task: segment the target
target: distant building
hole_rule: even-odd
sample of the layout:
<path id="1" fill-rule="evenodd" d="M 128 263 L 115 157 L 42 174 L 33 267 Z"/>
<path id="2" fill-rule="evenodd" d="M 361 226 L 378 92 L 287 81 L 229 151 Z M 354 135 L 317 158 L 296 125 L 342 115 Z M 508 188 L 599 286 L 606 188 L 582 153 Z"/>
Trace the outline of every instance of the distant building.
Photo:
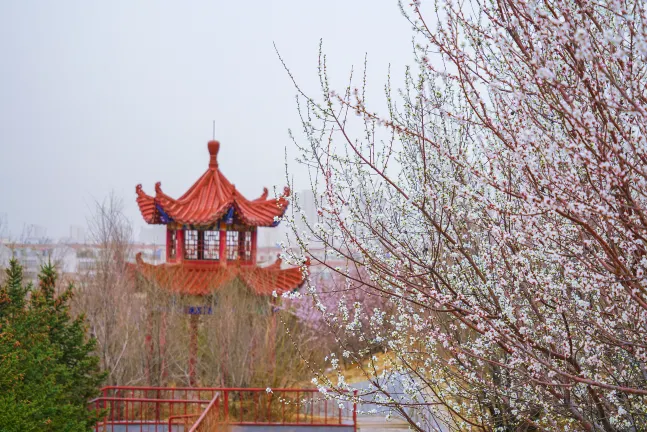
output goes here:
<path id="1" fill-rule="evenodd" d="M 46 236 L 47 232 L 46 228 L 40 225 L 32 224 L 26 226 L 21 236 L 24 242 L 32 244 L 45 243 L 49 242 Z"/>
<path id="2" fill-rule="evenodd" d="M 299 233 L 308 230 L 307 225 L 313 226 L 317 221 L 317 208 L 314 194 L 312 190 L 308 189 L 295 193 L 294 199 L 295 223 L 297 229 Z"/>
<path id="3" fill-rule="evenodd" d="M 145 244 L 162 245 L 166 245 L 166 230 L 164 226 L 152 226 L 148 227 L 142 227 L 140 231 L 138 239 L 140 243 Z"/>
<path id="4" fill-rule="evenodd" d="M 56 267 L 59 272 L 73 278 L 78 276 L 91 275 L 96 271 L 98 260 L 102 257 L 101 246 L 68 241 L 56 243 L 30 243 L 22 242 L 18 243 L 0 242 L 0 267 L 6 267 L 12 257 L 18 260 L 23 268 L 24 277 L 27 281 L 36 282 L 41 266 L 51 261 Z M 136 254 L 141 253 L 149 262 L 157 264 L 165 262 L 164 245 L 150 245 L 138 243 L 132 243 L 129 247 L 128 261 L 135 262 Z"/>
<path id="5" fill-rule="evenodd" d="M 8 236 L 8 217 L 7 213 L 3 212 L 0 212 L 0 239 L 2 239 Z"/>
<path id="6" fill-rule="evenodd" d="M 70 227 L 69 242 L 72 243 L 83 244 L 87 242 L 85 227 L 76 225 L 71 225 Z"/>
<path id="7" fill-rule="evenodd" d="M 62 263 L 63 255 L 63 248 L 59 248 L 59 245 L 47 243 L 38 243 L 33 237 L 27 241 L 19 243 L 3 243 L 0 252 L 0 256 L 2 267 L 6 267 L 10 259 L 15 258 L 23 268 L 23 274 L 26 280 L 33 282 L 37 280 L 37 276 L 42 265 L 50 261 L 56 263 Z"/>
<path id="8" fill-rule="evenodd" d="M 259 227 L 258 232 L 258 243 L 259 247 L 272 248 L 276 248 L 279 243 L 285 240 L 289 227 L 284 223 L 282 223 L 276 227 L 272 228 Z"/>

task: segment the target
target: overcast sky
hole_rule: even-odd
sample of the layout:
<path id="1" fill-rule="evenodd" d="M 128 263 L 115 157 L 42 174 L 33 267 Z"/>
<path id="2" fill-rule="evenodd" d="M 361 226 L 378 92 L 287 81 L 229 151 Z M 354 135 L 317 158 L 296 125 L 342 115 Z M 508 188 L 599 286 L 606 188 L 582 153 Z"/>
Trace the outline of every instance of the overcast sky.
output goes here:
<path id="1" fill-rule="evenodd" d="M 175 198 L 184 192 L 209 166 L 206 145 L 212 134 L 212 121 L 216 120 L 216 138 L 221 141 L 220 169 L 249 199 L 259 196 L 263 186 L 284 185 L 284 149 L 294 154 L 287 132 L 288 128 L 299 129 L 294 88 L 274 52 L 274 42 L 299 82 L 312 94 L 317 95 L 317 54 L 319 39 L 323 39 L 334 83 L 341 87 L 352 64 L 359 66 L 368 52 L 371 90 L 380 97 L 390 62 L 395 76 L 400 79 L 405 64 L 412 64 L 410 26 L 400 14 L 396 0 L 172 1 L 0 0 L 0 170 L 0 214 L 6 213 L 12 235 L 19 235 L 24 224 L 44 225 L 50 238 L 69 235 L 69 225 L 85 225 L 93 200 L 103 198 L 113 191 L 124 200 L 126 213 L 137 229 L 144 225 L 135 202 L 135 185 L 142 182 L 145 192 L 153 195 L 155 181 L 161 181 L 164 191 Z M 304 172 L 291 163 L 297 183 Z"/>

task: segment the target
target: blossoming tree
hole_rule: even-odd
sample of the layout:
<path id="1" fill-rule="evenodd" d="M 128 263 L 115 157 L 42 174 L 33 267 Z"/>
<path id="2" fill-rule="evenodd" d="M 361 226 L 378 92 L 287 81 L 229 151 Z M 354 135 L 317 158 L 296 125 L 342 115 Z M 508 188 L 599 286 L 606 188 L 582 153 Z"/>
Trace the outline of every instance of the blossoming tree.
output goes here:
<path id="1" fill-rule="evenodd" d="M 647 104 L 647 4 L 637 0 L 553 0 L 437 1 L 422 5 L 415 1 L 401 8 L 414 27 L 416 69 L 407 68 L 404 85 L 395 95 L 386 85 L 387 111 L 378 114 L 367 105 L 364 84 L 335 93 L 327 81 L 325 57 L 320 56 L 321 98 L 313 98 L 299 91 L 303 130 L 294 140 L 302 152 L 301 161 L 310 167 L 320 220 L 305 233 L 294 230 L 302 252 L 292 255 L 297 261 L 314 246 L 327 250 L 313 260 L 324 266 L 329 258 L 346 260 L 347 266 L 330 268 L 344 277 L 343 289 L 370 291 L 384 298 L 384 305 L 366 309 L 362 303 L 340 301 L 334 308 L 320 301 L 314 282 L 307 291 L 341 344 L 359 337 L 366 346 L 342 351 L 363 371 L 378 396 L 375 401 L 401 413 L 415 429 L 494 430 L 644 430 L 647 426 Z M 321 373 L 317 381 L 322 387 L 333 386 L 343 398 L 344 380 L 328 380 Z M 374 346 L 384 346 L 388 355 L 364 360 Z"/>

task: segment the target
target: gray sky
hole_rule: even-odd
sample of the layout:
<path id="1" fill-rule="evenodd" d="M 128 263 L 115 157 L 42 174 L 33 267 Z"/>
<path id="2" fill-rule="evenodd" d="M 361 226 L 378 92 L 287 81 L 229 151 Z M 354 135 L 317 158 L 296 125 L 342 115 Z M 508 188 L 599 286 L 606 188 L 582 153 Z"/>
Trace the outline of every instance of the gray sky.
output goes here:
<path id="1" fill-rule="evenodd" d="M 274 41 L 299 82 L 312 94 L 318 94 L 317 57 L 319 38 L 323 39 L 334 83 L 341 89 L 351 65 L 361 66 L 366 51 L 369 56 L 369 83 L 375 96 L 380 98 L 389 62 L 393 64 L 394 82 L 400 82 L 404 64 L 412 64 L 410 27 L 399 11 L 396 0 L 172 1 L 0 0 L 0 158 L 0 214 L 7 213 L 11 232 L 18 236 L 24 224 L 42 225 L 53 238 L 69 235 L 69 225 L 84 225 L 94 199 L 103 199 L 111 190 L 124 199 L 126 213 L 137 229 L 144 225 L 135 202 L 135 185 L 142 182 L 145 192 L 154 195 L 154 183 L 161 180 L 164 191 L 177 198 L 208 168 L 207 142 L 211 137 L 213 119 L 216 123 L 216 138 L 221 141 L 220 169 L 249 199 L 260 195 L 263 186 L 284 185 L 284 148 L 294 155 L 286 130 L 300 128 L 294 100 L 295 91 L 273 50 Z M 302 170 L 291 163 L 297 181 L 304 179 Z"/>

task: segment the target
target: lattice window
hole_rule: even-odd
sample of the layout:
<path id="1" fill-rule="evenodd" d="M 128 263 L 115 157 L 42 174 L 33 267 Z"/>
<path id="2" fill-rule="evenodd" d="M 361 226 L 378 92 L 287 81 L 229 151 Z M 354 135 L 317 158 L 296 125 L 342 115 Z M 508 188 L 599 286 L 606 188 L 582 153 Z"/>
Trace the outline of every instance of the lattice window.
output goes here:
<path id="1" fill-rule="evenodd" d="M 199 258 L 199 232 L 196 230 L 185 230 L 184 235 L 184 239 L 185 259 L 196 260 Z"/>
<path id="2" fill-rule="evenodd" d="M 248 231 L 240 232 L 239 241 L 239 253 L 241 260 L 246 261 L 252 261 L 252 246 L 251 248 L 252 240 L 251 242 L 252 236 L 252 232 Z"/>
<path id="3" fill-rule="evenodd" d="M 168 242 L 168 253 L 169 259 L 175 259 L 177 255 L 177 234 L 176 230 L 169 230 Z"/>
<path id="4" fill-rule="evenodd" d="M 228 260 L 237 260 L 239 255 L 239 231 L 227 231 L 226 238 L 226 252 Z"/>
<path id="5" fill-rule="evenodd" d="M 203 231 L 203 260 L 219 260 L 220 235 L 220 231 Z"/>

